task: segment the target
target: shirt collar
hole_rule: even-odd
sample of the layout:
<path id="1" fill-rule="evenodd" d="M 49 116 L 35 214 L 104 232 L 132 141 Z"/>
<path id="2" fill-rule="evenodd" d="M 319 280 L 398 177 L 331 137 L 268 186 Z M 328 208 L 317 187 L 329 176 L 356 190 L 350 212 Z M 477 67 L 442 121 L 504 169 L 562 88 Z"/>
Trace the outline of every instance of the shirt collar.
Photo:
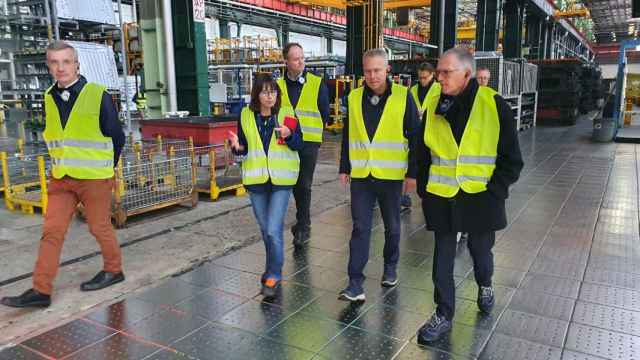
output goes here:
<path id="1" fill-rule="evenodd" d="M 50 92 L 49 90 L 49 95 L 52 91 L 61 92 L 67 90 L 71 92 L 72 93 L 76 93 L 76 95 L 87 82 L 86 78 L 84 76 L 80 75 L 75 81 L 65 88 L 59 88 L 57 82 L 52 86 Z"/>

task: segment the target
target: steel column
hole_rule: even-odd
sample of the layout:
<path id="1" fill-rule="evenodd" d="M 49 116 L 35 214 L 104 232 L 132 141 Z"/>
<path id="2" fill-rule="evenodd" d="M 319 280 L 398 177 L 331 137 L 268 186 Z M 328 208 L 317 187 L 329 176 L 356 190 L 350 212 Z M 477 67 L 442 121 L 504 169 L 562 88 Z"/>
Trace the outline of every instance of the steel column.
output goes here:
<path id="1" fill-rule="evenodd" d="M 496 51 L 497 49 L 501 19 L 502 0 L 478 0 L 477 9 L 476 40 L 476 51 Z"/>
<path id="2" fill-rule="evenodd" d="M 439 45 L 439 53 L 443 52 L 455 46 L 456 40 L 457 16 L 457 0 L 432 0 L 431 5 L 431 14 L 439 14 L 440 16 L 431 16 L 430 35 L 430 43 Z M 443 1 L 445 4 L 444 8 L 440 7 Z"/>
<path id="3" fill-rule="evenodd" d="M 524 7 L 522 1 L 518 0 L 506 0 L 504 5 L 505 25 L 504 34 L 503 51 L 505 58 L 520 58 L 522 55 L 522 33 L 523 13 Z"/>

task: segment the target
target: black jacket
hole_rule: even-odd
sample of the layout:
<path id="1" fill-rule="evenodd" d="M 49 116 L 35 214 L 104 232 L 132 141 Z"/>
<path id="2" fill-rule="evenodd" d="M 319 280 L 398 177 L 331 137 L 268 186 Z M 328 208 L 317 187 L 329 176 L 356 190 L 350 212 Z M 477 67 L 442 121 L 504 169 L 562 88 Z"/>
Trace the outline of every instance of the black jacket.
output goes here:
<path id="1" fill-rule="evenodd" d="M 523 167 L 523 163 L 519 145 L 516 123 L 510 108 L 501 96 L 496 94 L 495 98 L 500 124 L 500 130 L 497 153 L 496 166 L 492 177 L 487 185 L 488 191 L 475 194 L 468 194 L 461 189 L 457 195 L 450 199 L 438 196 L 427 192 L 426 187 L 431 159 L 430 153 L 424 142 L 425 122 L 423 121 L 420 130 L 420 138 L 417 142 L 416 156 L 418 165 L 417 186 L 418 193 L 423 200 L 423 208 L 428 229 L 433 231 L 446 232 L 482 232 L 499 230 L 505 228 L 507 223 L 506 218 L 505 203 L 510 185 L 516 182 Z M 460 143 L 479 86 L 476 80 L 472 79 L 466 89 L 456 98 L 441 96 L 441 104 L 444 99 L 453 100 L 453 104 L 444 115 L 451 126 L 456 142 Z"/>
<path id="2" fill-rule="evenodd" d="M 408 165 L 406 176 L 408 178 L 416 178 L 416 167 L 415 144 L 417 140 L 418 118 L 416 105 L 410 92 L 407 92 L 407 97 L 405 111 L 403 121 L 403 129 L 404 135 L 409 144 Z M 378 105 L 372 105 L 369 98 L 373 96 L 373 92 L 366 85 L 364 88 L 364 93 L 362 101 L 362 111 L 366 129 L 370 142 L 374 136 L 378 127 L 386 102 L 391 93 L 391 82 L 388 82 L 387 91 L 381 96 Z M 339 167 L 339 173 L 344 174 L 350 174 L 351 170 L 351 166 L 349 156 L 349 117 L 347 112 L 343 125 L 340 166 Z"/>

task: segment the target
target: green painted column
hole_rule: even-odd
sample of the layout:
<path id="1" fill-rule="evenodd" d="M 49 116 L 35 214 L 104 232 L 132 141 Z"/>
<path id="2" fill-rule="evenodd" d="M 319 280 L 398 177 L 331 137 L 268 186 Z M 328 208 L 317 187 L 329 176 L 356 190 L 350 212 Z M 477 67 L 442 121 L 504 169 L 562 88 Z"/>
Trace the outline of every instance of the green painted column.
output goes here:
<path id="1" fill-rule="evenodd" d="M 139 20 L 141 31 L 144 60 L 144 71 L 145 95 L 147 99 L 146 104 L 147 108 L 144 115 L 151 118 L 158 118 L 162 116 L 162 113 L 168 111 L 168 95 L 166 89 L 166 81 L 164 43 L 162 13 L 159 1 L 145 1 L 139 3 L 140 7 Z"/>
<path id="2" fill-rule="evenodd" d="M 172 0 L 173 26 L 176 81 L 177 85 L 178 111 L 188 110 L 191 115 L 210 115 L 209 97 L 207 51 L 204 17 L 204 0 Z"/>

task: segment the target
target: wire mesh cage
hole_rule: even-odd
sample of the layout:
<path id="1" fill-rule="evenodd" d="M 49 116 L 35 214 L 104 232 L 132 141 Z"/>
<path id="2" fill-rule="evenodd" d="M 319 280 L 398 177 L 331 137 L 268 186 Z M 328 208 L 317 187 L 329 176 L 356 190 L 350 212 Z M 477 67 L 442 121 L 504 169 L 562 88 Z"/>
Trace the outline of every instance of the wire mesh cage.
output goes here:
<path id="1" fill-rule="evenodd" d="M 216 200 L 219 196 L 221 192 L 230 191 L 234 191 L 236 196 L 244 195 L 245 190 L 242 184 L 242 178 L 240 166 L 235 160 L 230 148 L 226 142 L 223 144 L 217 144 L 194 148 L 197 184 L 196 188 L 198 192 L 209 194 L 212 200 Z"/>
<path id="2" fill-rule="evenodd" d="M 489 69 L 491 76 L 488 85 L 499 93 L 504 96 L 515 95 L 519 95 L 521 88 L 521 67 L 518 62 L 508 61 L 504 60 L 500 53 L 492 52 L 476 52 L 475 56 L 476 68 L 485 67 Z"/>
<path id="3" fill-rule="evenodd" d="M 195 188 L 194 148 L 192 142 L 187 140 L 177 140 L 157 138 L 153 139 L 130 142 L 124 147 L 117 170 L 114 209 L 114 216 L 118 227 L 124 226 L 127 217 L 133 215 L 187 202 L 194 208 L 197 203 L 197 194 Z"/>
<path id="4" fill-rule="evenodd" d="M 45 154 L 38 154 L 26 155 L 18 153 L 9 154 L 4 151 L 0 153 L 0 168 L 2 168 L 2 189 L 4 192 L 5 203 L 8 209 L 13 210 L 19 207 L 24 212 L 33 214 L 35 206 L 41 208 L 43 213 L 46 213 L 47 197 L 47 176 L 50 170 L 50 163 L 49 156 Z"/>
<path id="5" fill-rule="evenodd" d="M 521 88 L 521 93 L 531 93 L 537 91 L 538 69 L 537 65 L 529 63 L 522 63 Z"/>

